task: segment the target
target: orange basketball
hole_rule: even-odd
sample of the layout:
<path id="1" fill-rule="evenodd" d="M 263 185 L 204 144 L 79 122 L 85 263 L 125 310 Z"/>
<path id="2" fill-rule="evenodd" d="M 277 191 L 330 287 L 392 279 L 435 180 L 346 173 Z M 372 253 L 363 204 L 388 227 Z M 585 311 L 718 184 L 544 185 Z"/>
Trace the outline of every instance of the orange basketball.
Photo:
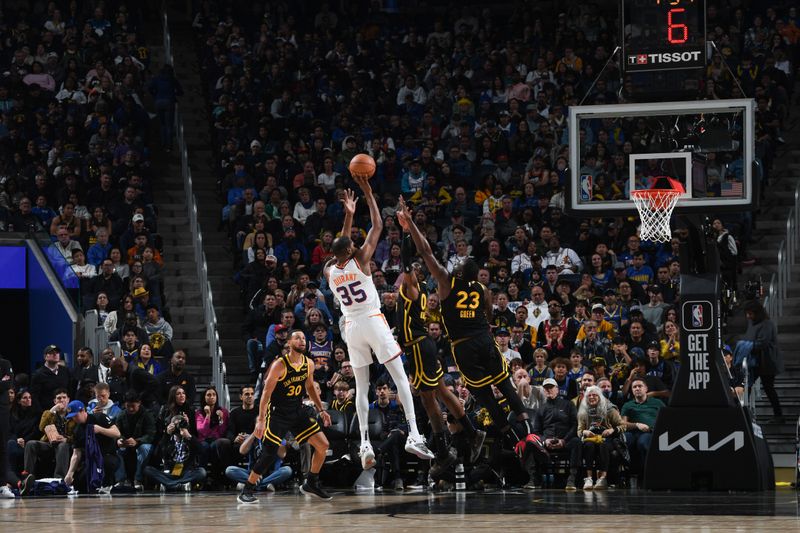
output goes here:
<path id="1" fill-rule="evenodd" d="M 355 176 L 367 178 L 371 178 L 374 174 L 376 169 L 376 164 L 374 159 L 370 156 L 366 154 L 358 154 L 352 158 L 349 164 L 350 173 L 355 177 Z"/>

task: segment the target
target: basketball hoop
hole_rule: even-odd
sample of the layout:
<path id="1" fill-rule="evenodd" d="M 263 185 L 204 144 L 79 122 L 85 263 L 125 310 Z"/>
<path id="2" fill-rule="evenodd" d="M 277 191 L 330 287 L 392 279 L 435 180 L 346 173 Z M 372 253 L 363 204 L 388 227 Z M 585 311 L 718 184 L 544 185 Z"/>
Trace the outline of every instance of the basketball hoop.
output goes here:
<path id="1" fill-rule="evenodd" d="M 669 185 L 673 188 L 665 189 L 645 189 L 632 191 L 630 195 L 639 213 L 641 221 L 640 239 L 665 243 L 671 240 L 670 218 L 679 198 L 685 191 L 681 183 L 671 178 L 667 178 Z"/>

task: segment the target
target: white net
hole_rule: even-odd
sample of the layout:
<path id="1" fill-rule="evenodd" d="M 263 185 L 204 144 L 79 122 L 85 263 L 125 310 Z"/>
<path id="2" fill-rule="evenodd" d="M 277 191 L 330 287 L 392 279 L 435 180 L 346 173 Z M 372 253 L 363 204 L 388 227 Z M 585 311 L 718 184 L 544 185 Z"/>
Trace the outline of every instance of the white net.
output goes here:
<path id="1" fill-rule="evenodd" d="M 669 242 L 671 239 L 670 218 L 681 192 L 675 190 L 665 189 L 645 189 L 631 192 L 631 198 L 635 204 L 641 218 L 640 236 L 642 240 L 661 242 Z"/>

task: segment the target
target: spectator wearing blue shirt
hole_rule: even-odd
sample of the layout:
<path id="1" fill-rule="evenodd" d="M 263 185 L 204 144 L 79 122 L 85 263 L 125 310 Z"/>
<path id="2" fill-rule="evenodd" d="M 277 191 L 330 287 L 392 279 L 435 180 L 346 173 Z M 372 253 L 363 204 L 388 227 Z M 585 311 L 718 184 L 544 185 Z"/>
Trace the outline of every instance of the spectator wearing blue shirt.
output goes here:
<path id="1" fill-rule="evenodd" d="M 626 269 L 627 277 L 645 287 L 651 283 L 654 277 L 654 273 L 651 267 L 645 263 L 644 252 L 638 251 L 633 254 L 632 265 Z"/>
<path id="2" fill-rule="evenodd" d="M 308 253 L 306 248 L 298 238 L 294 226 L 283 227 L 284 235 L 284 240 L 274 248 L 274 254 L 280 264 L 288 263 L 292 251 L 298 250 L 302 253 L 302 258 L 304 265 L 308 260 Z"/>
<path id="3" fill-rule="evenodd" d="M 317 294 L 313 291 L 309 291 L 304 294 L 303 299 L 296 304 L 294 308 L 294 312 L 297 322 L 301 323 L 305 321 L 305 314 L 309 309 L 316 308 L 322 312 L 329 324 L 333 324 L 333 317 L 325 302 L 317 298 Z"/>
<path id="4" fill-rule="evenodd" d="M 88 263 L 95 266 L 99 270 L 102 263 L 108 257 L 110 252 L 113 247 L 109 242 L 109 236 L 106 228 L 98 228 L 95 234 L 98 241 L 87 250 L 87 255 Z"/>
<path id="5" fill-rule="evenodd" d="M 419 159 L 413 159 L 409 165 L 409 168 L 402 174 L 401 181 L 401 191 L 405 194 L 412 194 L 422 189 L 425 183 L 428 174 L 421 168 L 421 163 Z"/>

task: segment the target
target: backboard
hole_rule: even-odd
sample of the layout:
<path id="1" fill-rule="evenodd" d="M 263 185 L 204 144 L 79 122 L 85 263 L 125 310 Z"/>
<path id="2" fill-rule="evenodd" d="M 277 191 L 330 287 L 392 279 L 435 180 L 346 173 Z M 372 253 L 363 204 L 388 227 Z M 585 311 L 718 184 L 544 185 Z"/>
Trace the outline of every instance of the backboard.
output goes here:
<path id="1" fill-rule="evenodd" d="M 668 176 L 681 182 L 685 190 L 675 207 L 678 213 L 720 213 L 752 209 L 757 195 L 757 185 L 753 179 L 754 135 L 754 105 L 751 99 L 734 100 L 643 103 L 593 106 L 575 106 L 570 109 L 570 154 L 571 180 L 565 208 L 571 215 L 586 217 L 628 215 L 637 212 L 629 194 L 635 190 L 651 188 L 655 177 Z"/>

